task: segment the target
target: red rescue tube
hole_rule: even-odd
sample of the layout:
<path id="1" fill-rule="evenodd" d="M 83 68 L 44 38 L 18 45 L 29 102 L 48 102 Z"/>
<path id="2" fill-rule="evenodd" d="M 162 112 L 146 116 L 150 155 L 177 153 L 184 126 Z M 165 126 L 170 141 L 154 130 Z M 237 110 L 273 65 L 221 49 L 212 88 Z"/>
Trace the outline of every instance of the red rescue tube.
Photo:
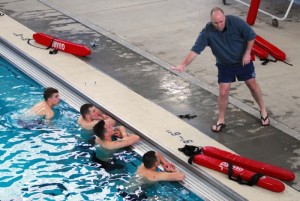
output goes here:
<path id="1" fill-rule="evenodd" d="M 295 178 L 295 174 L 292 172 L 288 170 L 269 164 L 258 161 L 253 160 L 245 157 L 240 156 L 236 154 L 232 153 L 213 147 L 209 146 L 204 146 L 206 147 L 202 147 L 202 151 L 205 155 L 218 159 L 225 161 L 244 168 L 252 171 L 266 175 L 282 180 L 289 181 L 293 181 Z"/>
<path id="2" fill-rule="evenodd" d="M 284 61 L 286 58 L 286 54 L 277 47 L 267 41 L 258 35 L 256 35 L 255 44 L 261 48 L 265 50 L 276 59 L 282 61 Z"/>
<path id="3" fill-rule="evenodd" d="M 74 43 L 56 38 L 53 37 L 49 35 L 42 33 L 36 33 L 34 34 L 33 35 L 33 39 L 38 43 L 48 47 L 51 45 L 51 48 L 63 51 L 74 55 L 81 56 L 86 56 L 91 54 L 91 50 L 88 47 Z"/>
<path id="4" fill-rule="evenodd" d="M 228 169 L 229 164 L 218 159 L 207 156 L 202 154 L 199 154 L 194 157 L 193 162 L 195 163 L 206 167 L 220 172 L 226 174 L 228 174 Z M 275 192 L 280 192 L 284 191 L 285 187 L 285 185 L 280 181 L 267 176 L 262 176 L 258 181 L 256 184 L 258 186 L 269 190 Z M 239 177 L 241 177 L 243 181 L 249 181 L 253 175 L 257 174 L 256 173 L 238 166 L 233 165 L 233 177 L 241 176 Z"/>
<path id="5" fill-rule="evenodd" d="M 268 52 L 265 50 L 259 47 L 258 47 L 255 43 L 252 48 L 252 53 L 255 53 L 253 54 L 257 56 L 261 59 L 265 59 L 268 58 Z"/>
<path id="6" fill-rule="evenodd" d="M 250 6 L 248 12 L 247 18 L 246 20 L 249 25 L 253 25 L 255 23 L 258 11 L 260 4 L 260 0 L 251 0 Z"/>

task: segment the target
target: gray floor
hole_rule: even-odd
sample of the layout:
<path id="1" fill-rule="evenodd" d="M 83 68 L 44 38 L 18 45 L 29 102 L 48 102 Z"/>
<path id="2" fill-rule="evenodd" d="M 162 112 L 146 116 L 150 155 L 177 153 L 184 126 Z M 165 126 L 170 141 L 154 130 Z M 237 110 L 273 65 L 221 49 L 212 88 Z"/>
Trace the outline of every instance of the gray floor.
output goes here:
<path id="1" fill-rule="evenodd" d="M 188 114 L 197 115 L 195 119 L 184 120 L 212 138 L 223 144 L 238 153 L 245 156 L 290 169 L 296 174 L 296 180 L 287 184 L 300 191 L 300 165 L 299 157 L 300 141 L 273 126 L 264 128 L 260 126 L 259 119 L 232 104 L 229 105 L 226 121 L 227 125 L 226 129 L 220 134 L 216 134 L 210 131 L 211 126 L 217 119 L 217 97 L 200 86 L 173 73 L 154 62 L 116 42 L 61 13 L 52 8 L 46 6 L 39 2 L 23 1 L 16 1 L 10 2 L 0 1 L 0 7 L 3 12 L 36 32 L 44 32 L 63 39 L 79 42 L 92 48 L 92 55 L 83 60 L 114 78 L 142 96 L 154 102 L 169 111 L 177 115 L 182 114 Z M 97 45 L 95 47 L 91 47 L 91 42 Z"/>

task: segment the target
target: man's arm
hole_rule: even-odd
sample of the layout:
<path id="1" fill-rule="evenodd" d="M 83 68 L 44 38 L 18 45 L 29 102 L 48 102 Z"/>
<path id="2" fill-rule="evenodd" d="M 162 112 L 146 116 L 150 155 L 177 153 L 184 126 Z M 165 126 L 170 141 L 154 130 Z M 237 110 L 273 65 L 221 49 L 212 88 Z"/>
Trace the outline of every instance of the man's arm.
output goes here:
<path id="1" fill-rule="evenodd" d="M 104 115 L 102 111 L 98 108 L 96 108 L 96 112 L 98 112 L 99 116 L 98 115 L 99 119 L 100 120 L 104 118 Z"/>
<path id="2" fill-rule="evenodd" d="M 183 61 L 179 66 L 175 67 L 171 67 L 171 70 L 175 70 L 179 72 L 183 72 L 188 65 L 194 60 L 196 56 L 200 54 L 205 48 L 208 44 L 208 32 L 206 27 L 204 28 L 203 28 L 198 37 L 196 41 L 188 55 L 187 55 Z"/>
<path id="3" fill-rule="evenodd" d="M 170 172 L 172 173 L 166 172 L 155 172 L 155 173 L 151 179 L 151 180 L 156 181 L 181 181 L 185 179 L 185 175 L 181 172 L 177 171 L 175 172 Z"/>
<path id="4" fill-rule="evenodd" d="M 116 135 L 115 136 L 119 138 L 129 137 L 128 136 L 128 134 L 126 128 L 123 126 L 118 126 L 116 133 Z"/>
<path id="5" fill-rule="evenodd" d="M 175 70 L 179 72 L 183 72 L 187 66 L 188 65 L 193 61 L 198 54 L 192 51 L 190 51 L 189 54 L 188 54 L 180 65 L 176 67 L 171 67 L 171 70 Z"/>
<path id="6" fill-rule="evenodd" d="M 251 60 L 251 54 L 252 48 L 254 44 L 255 39 L 247 42 L 247 47 L 245 53 L 243 57 L 242 64 L 243 62 L 243 66 L 249 64 Z"/>
<path id="7" fill-rule="evenodd" d="M 165 171 L 170 172 L 175 172 L 176 170 L 175 165 L 167 161 L 163 156 L 163 155 L 158 152 L 156 152 L 156 154 Z"/>
<path id="8" fill-rule="evenodd" d="M 93 122 L 88 122 L 84 120 L 82 116 L 81 115 L 78 119 L 77 123 L 83 128 L 87 130 L 93 130 L 93 127 L 100 121 L 96 120 L 92 121 Z"/>
<path id="9" fill-rule="evenodd" d="M 104 144 L 103 144 L 105 148 L 110 149 L 118 149 L 126 147 L 132 145 L 136 143 L 140 140 L 140 137 L 136 135 L 132 134 L 131 135 L 127 135 L 129 136 L 123 138 L 116 141 L 107 142 Z"/>

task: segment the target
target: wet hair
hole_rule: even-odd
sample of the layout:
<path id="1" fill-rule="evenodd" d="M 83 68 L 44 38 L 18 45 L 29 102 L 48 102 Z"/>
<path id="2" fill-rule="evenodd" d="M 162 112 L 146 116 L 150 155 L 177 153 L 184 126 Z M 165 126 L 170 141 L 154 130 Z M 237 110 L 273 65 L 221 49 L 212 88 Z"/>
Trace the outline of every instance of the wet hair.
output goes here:
<path id="1" fill-rule="evenodd" d="M 50 98 L 51 98 L 51 96 L 55 93 L 59 93 L 57 89 L 50 87 L 46 88 L 45 88 L 43 96 L 46 101 Z"/>
<path id="2" fill-rule="evenodd" d="M 104 129 L 105 122 L 102 120 L 101 120 L 96 124 L 95 124 L 93 128 L 94 134 L 102 140 L 104 140 L 105 127 Z"/>
<path id="3" fill-rule="evenodd" d="M 157 161 L 157 157 L 155 151 L 149 151 L 143 155 L 143 163 L 145 167 L 145 168 L 149 169 L 153 167 Z"/>
<path id="4" fill-rule="evenodd" d="M 224 13 L 224 12 L 222 8 L 218 7 L 214 7 L 211 11 L 210 15 L 211 13 L 211 17 L 212 15 L 215 11 L 220 11 L 223 15 Z"/>
<path id="5" fill-rule="evenodd" d="M 85 120 L 85 116 L 90 113 L 89 109 L 95 105 L 88 103 L 83 105 L 80 107 L 80 113 Z"/>

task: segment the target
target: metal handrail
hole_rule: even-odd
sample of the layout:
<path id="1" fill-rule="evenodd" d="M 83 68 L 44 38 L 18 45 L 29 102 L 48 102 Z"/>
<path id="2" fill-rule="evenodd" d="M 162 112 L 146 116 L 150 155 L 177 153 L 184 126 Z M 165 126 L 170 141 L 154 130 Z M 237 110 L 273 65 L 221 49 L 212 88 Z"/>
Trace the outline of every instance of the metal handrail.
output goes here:
<path id="1" fill-rule="evenodd" d="M 258 9 L 258 11 L 262 13 L 272 17 L 272 19 L 276 19 L 281 21 L 286 19 L 289 13 L 293 3 L 294 3 L 294 0 L 291 0 L 287 10 L 284 16 L 281 18 L 271 14 L 261 9 Z M 236 1 L 247 6 L 249 6 L 251 5 L 240 0 L 234 0 Z"/>

